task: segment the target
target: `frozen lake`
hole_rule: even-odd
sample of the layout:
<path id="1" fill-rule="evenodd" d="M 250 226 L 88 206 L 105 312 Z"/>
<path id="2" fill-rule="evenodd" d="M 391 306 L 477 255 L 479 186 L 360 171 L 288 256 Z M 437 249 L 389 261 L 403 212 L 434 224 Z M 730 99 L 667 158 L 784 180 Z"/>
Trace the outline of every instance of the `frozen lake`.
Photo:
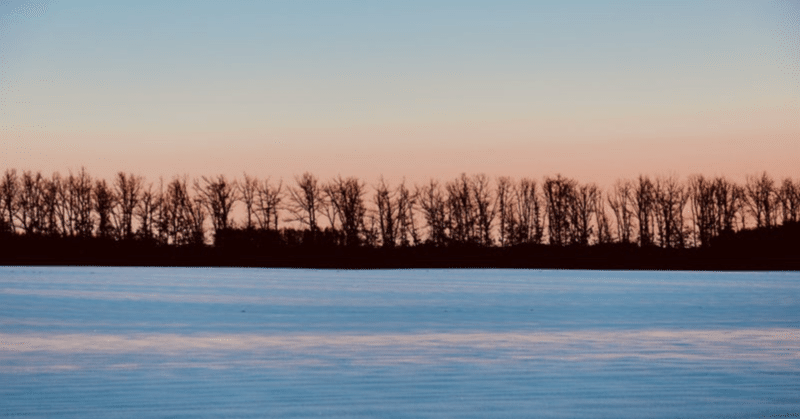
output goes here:
<path id="1" fill-rule="evenodd" d="M 742 273 L 456 270 L 338 271 L 244 269 L 0 267 L 0 417 L 50 418 L 178 417 L 351 417 L 408 418 L 527 417 L 658 418 L 793 417 L 800 415 L 800 272 Z"/>

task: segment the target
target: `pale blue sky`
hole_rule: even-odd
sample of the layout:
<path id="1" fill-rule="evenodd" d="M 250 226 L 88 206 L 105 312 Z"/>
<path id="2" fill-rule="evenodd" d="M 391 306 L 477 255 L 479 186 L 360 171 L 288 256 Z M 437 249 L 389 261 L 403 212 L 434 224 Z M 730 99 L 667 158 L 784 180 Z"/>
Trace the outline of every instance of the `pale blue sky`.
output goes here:
<path id="1" fill-rule="evenodd" d="M 248 171 L 285 177 L 308 170 L 323 174 L 446 176 L 464 171 L 538 176 L 556 171 L 601 181 L 646 170 L 685 174 L 709 169 L 720 172 L 763 170 L 789 164 L 787 153 L 800 153 L 796 120 L 798 82 L 792 71 L 791 43 L 782 46 L 778 28 L 791 22 L 800 2 L 783 0 L 757 2 L 733 0 L 655 1 L 316 1 L 79 1 L 31 2 L 2 0 L 2 124 L 0 152 L 11 167 L 61 171 L 81 165 L 101 174 L 121 169 L 157 174 Z M 762 142 L 755 155 L 748 141 Z M 597 165 L 611 158 L 612 168 Z"/>

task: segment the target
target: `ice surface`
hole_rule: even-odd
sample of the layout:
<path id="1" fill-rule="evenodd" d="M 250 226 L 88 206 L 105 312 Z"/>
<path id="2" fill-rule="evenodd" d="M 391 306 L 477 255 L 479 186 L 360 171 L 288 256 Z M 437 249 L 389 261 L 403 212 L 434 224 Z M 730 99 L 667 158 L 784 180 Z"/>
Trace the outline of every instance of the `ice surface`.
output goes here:
<path id="1" fill-rule="evenodd" d="M 133 417 L 499 417 L 790 417 L 800 414 L 800 274 L 795 272 L 747 273 L 458 270 L 337 271 L 244 269 L 0 267 L 0 417 L 63 417 L 86 418 Z"/>

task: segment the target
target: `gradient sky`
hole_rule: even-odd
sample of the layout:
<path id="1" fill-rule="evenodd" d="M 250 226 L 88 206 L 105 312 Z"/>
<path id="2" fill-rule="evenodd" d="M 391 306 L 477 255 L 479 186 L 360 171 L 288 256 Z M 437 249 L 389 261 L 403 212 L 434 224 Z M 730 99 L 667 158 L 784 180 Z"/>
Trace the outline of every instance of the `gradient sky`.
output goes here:
<path id="1" fill-rule="evenodd" d="M 36 1 L 0 0 L 0 166 L 62 173 L 85 166 L 92 174 L 107 178 L 120 169 L 156 179 L 159 175 L 250 174 L 288 179 L 307 170 L 323 177 L 355 175 L 373 183 L 381 173 L 390 179 L 452 178 L 462 172 L 535 177 L 557 173 L 603 184 L 639 174 L 724 174 L 734 179 L 765 170 L 778 177 L 800 174 L 800 0 L 501 1 L 219 1 L 187 0 L 118 2 L 104 0 Z"/>

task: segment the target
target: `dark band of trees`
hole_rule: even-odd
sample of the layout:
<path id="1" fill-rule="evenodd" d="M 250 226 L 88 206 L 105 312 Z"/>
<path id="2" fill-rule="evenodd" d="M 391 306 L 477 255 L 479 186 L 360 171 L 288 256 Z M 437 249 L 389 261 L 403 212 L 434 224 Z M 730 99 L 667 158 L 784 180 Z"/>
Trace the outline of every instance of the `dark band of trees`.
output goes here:
<path id="1" fill-rule="evenodd" d="M 747 177 L 745 184 L 737 184 L 723 177 L 692 176 L 682 181 L 674 177 L 647 177 L 618 181 L 606 190 L 559 175 L 545 177 L 540 180 L 465 174 L 448 181 L 431 180 L 420 185 L 388 184 L 382 178 L 372 185 L 354 177 L 321 180 L 307 172 L 287 183 L 245 175 L 240 180 L 220 176 L 191 179 L 185 176 L 152 183 L 139 176 L 120 172 L 113 180 L 95 179 L 85 169 L 66 175 L 52 175 L 7 169 L 0 180 L 0 234 L 6 237 L 95 238 L 111 241 L 140 241 L 174 247 L 268 240 L 274 248 L 318 244 L 342 247 L 396 248 L 465 246 L 502 248 L 524 245 L 547 245 L 559 247 L 586 247 L 613 243 L 670 249 L 707 248 L 716 237 L 749 229 L 768 229 L 797 222 L 800 214 L 800 181 L 788 178 L 776 183 L 767 173 Z"/>

